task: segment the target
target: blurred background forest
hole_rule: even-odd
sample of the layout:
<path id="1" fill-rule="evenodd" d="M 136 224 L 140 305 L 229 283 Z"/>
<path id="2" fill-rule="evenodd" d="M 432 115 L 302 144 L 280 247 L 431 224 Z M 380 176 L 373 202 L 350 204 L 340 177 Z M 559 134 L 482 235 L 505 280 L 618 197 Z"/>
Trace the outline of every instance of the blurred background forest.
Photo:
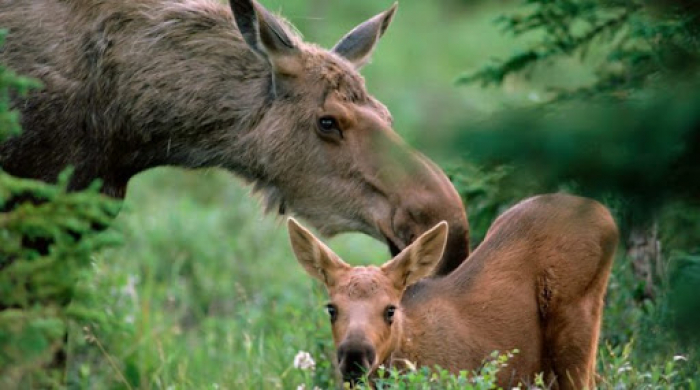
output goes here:
<path id="1" fill-rule="evenodd" d="M 700 101 L 698 84 L 700 9 L 691 2 L 588 0 L 404 0 L 372 63 L 363 69 L 369 90 L 392 110 L 396 130 L 410 143 L 427 154 L 448 171 L 467 204 L 474 246 L 482 239 L 492 220 L 509 206 L 532 194 L 562 190 L 595 198 L 612 208 L 622 229 L 623 240 L 610 282 L 598 361 L 601 388 L 699 388 L 700 366 L 695 343 L 700 336 Z M 242 182 L 219 170 L 188 171 L 164 167 L 141 174 L 130 183 L 127 197 L 110 230 L 75 247 L 65 230 L 88 231 L 91 223 L 108 221 L 120 206 L 88 193 L 73 198 L 54 187 L 22 183 L 0 175 L 0 200 L 22 191 L 40 191 L 51 206 L 22 209 L 41 223 L 18 222 L 0 212 L 0 236 L 5 250 L 23 234 L 45 234 L 60 242 L 51 257 L 0 275 L 0 289 L 22 277 L 32 283 L 61 280 L 43 299 L 73 296 L 73 304 L 66 310 L 57 305 L 35 305 L 33 300 L 3 290 L 2 306 L 20 305 L 26 310 L 0 314 L 0 359 L 7 367 L 0 382 L 9 385 L 32 379 L 62 334 L 61 320 L 69 319 L 69 388 L 211 389 L 329 387 L 334 383 L 330 329 L 324 309 L 324 291 L 306 276 L 293 257 L 281 219 L 264 213 Z M 387 0 L 262 0 L 263 5 L 287 17 L 308 40 L 329 48 L 351 27 L 391 5 Z M 361 235 L 346 235 L 329 240 L 329 245 L 351 264 L 382 263 L 390 256 L 383 244 Z M 308 351 L 317 363 L 314 371 L 304 371 L 293 366 L 298 351 Z M 29 87 L 27 79 L 18 84 L 3 72 L 3 87 Z M 15 117 L 1 116 L 3 129 L 10 129 Z M 37 379 L 41 383 L 55 383 L 56 377 Z M 7 92 L 0 108 L 7 109 Z"/>

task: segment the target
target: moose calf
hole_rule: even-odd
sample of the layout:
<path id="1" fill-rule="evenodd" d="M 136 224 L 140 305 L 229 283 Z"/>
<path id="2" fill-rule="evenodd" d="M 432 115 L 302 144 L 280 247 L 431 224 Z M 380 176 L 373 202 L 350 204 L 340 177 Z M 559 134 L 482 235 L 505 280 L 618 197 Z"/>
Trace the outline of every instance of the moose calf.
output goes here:
<path id="1" fill-rule="evenodd" d="M 618 229 L 608 210 L 596 201 L 563 194 L 536 196 L 517 204 L 495 220 L 484 241 L 462 265 L 447 276 L 420 280 L 431 273 L 443 254 L 449 225 L 442 222 L 421 236 L 392 260 L 380 267 L 366 266 L 351 267 L 293 219 L 289 219 L 289 234 L 295 255 L 306 271 L 326 285 L 330 299 L 327 309 L 330 316 L 340 371 L 345 381 L 355 382 L 366 372 L 372 373 L 380 364 L 390 366 L 406 360 L 422 366 L 438 365 L 453 372 L 477 369 L 492 351 L 520 350 L 499 375 L 498 380 L 501 386 L 532 383 L 536 374 L 543 372 L 546 380 L 553 388 L 566 389 L 593 388 L 596 351 L 605 291 L 618 240 Z"/>

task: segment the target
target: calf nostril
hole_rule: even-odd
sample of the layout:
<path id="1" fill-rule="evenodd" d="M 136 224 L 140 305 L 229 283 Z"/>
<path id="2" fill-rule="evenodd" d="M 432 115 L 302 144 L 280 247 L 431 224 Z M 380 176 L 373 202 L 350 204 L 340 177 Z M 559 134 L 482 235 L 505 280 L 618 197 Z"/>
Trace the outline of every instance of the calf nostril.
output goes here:
<path id="1" fill-rule="evenodd" d="M 354 367 L 358 367 L 356 366 L 362 367 L 365 360 L 365 354 L 361 351 L 351 351 L 346 354 L 345 359 L 347 366 Z"/>
<path id="2" fill-rule="evenodd" d="M 373 365 L 376 355 L 374 350 L 375 349 L 368 345 L 356 345 L 352 346 L 341 346 L 338 351 L 338 364 L 343 376 L 349 379 L 359 379 Z"/>

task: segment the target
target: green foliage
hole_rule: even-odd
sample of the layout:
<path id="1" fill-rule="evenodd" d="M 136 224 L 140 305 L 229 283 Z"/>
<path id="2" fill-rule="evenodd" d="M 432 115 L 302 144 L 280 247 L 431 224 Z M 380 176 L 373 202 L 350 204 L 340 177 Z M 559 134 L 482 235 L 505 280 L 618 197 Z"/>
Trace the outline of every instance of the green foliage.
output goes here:
<path id="1" fill-rule="evenodd" d="M 470 245 L 475 248 L 484 238 L 488 229 L 497 216 L 519 200 L 532 193 L 537 188 L 535 182 L 530 182 L 528 178 L 515 176 L 511 167 L 506 165 L 497 165 L 490 168 L 481 167 L 466 160 L 446 167 L 446 171 L 455 187 L 465 201 L 470 227 Z"/>
<path id="2" fill-rule="evenodd" d="M 66 171 L 55 185 L 14 178 L 0 170 L 0 388 L 51 387 L 60 386 L 63 372 L 60 366 L 51 365 L 56 355 L 65 349 L 66 324 L 68 320 L 99 321 L 102 315 L 97 308 L 86 305 L 66 305 L 82 292 L 77 283 L 90 267 L 92 253 L 115 243 L 115 235 L 97 235 L 94 230 L 95 226 L 106 226 L 120 209 L 120 203 L 99 195 L 99 183 L 82 193 L 68 193 L 66 190 L 70 172 Z M 0 141 L 17 133 L 20 128 L 17 112 L 10 110 L 10 94 L 24 93 L 39 83 L 19 76 L 0 66 Z"/>
<path id="3" fill-rule="evenodd" d="M 697 379 L 691 375 L 696 368 L 689 365 L 687 356 L 678 355 L 671 357 L 666 361 L 656 365 L 648 365 L 644 368 L 640 368 L 634 365 L 632 357 L 633 341 L 627 344 L 615 347 L 608 345 L 601 347 L 599 355 L 599 363 L 601 375 L 601 379 L 598 384 L 599 389 L 671 389 L 675 388 L 696 389 L 700 384 Z"/>
<path id="4" fill-rule="evenodd" d="M 674 260 L 675 267 L 670 277 L 670 282 L 671 290 L 669 294 L 669 302 L 673 303 L 669 317 L 670 323 L 679 333 L 683 341 L 700 342 L 700 334 L 698 331 L 698 324 L 700 324 L 700 300 L 697 296 L 698 288 L 700 285 L 700 249 L 693 254 L 680 252 L 675 254 L 678 258 Z"/>
<path id="5" fill-rule="evenodd" d="M 523 0 L 522 12 L 499 18 L 498 22 L 503 26 L 503 31 L 514 36 L 539 34 L 537 39 L 526 48 L 503 60 L 496 61 L 475 72 L 460 77 L 459 84 L 479 82 L 483 85 L 500 85 L 508 76 L 525 72 L 535 67 L 545 65 L 566 57 L 577 56 L 583 60 L 593 57 L 596 78 L 592 84 L 555 91 L 557 98 L 614 96 L 624 97 L 635 89 L 647 86 L 655 79 L 694 74 L 700 58 L 697 54 L 700 44 L 693 36 L 697 31 L 697 13 L 689 13 L 690 8 L 677 5 L 660 7 L 659 3 L 637 0 Z"/>
<path id="6" fill-rule="evenodd" d="M 513 173 L 528 178 L 544 191 L 554 190 L 563 183 L 575 183 L 578 193 L 599 198 L 614 192 L 633 204 L 643 213 L 650 215 L 661 205 L 672 200 L 700 198 L 700 183 L 690 178 L 700 177 L 700 155 L 697 142 L 700 138 L 700 116 L 696 108 L 700 103 L 700 96 L 694 91 L 678 89 L 673 94 L 661 91 L 649 98 L 641 98 L 615 104 L 583 102 L 574 102 L 536 109 L 525 109 L 502 113 L 499 117 L 478 125 L 468 124 L 456 134 L 451 151 L 488 167 L 510 166 Z"/>
<path id="7" fill-rule="evenodd" d="M 11 93 L 24 94 L 30 89 L 38 87 L 40 84 L 35 80 L 19 76 L 10 70 L 0 64 L 0 142 L 11 135 L 17 135 L 20 131 L 18 113 L 10 109 L 10 99 Z M 0 30 L 0 46 L 2 46 L 7 34 L 7 30 Z"/>
<path id="8" fill-rule="evenodd" d="M 521 11 L 498 19 L 505 32 L 515 37 L 534 37 L 525 49 L 460 79 L 461 84 L 479 82 L 483 85 L 502 85 L 508 77 L 527 77 L 535 68 L 546 68 L 567 58 L 578 57 L 584 65 L 595 69 L 593 83 L 556 90 L 549 104 L 504 112 L 484 123 L 466 123 L 452 140 L 453 152 L 488 169 L 510 164 L 518 177 L 526 176 L 538 184 L 540 191 L 556 191 L 562 184 L 573 185 L 578 193 L 599 198 L 614 194 L 621 196 L 634 211 L 626 214 L 651 218 L 664 203 L 679 199 L 700 199 L 700 184 L 691 178 L 700 177 L 700 117 L 696 111 L 700 101 L 695 80 L 700 68 L 697 55 L 700 43 L 696 38 L 700 9 L 686 2 L 605 1 L 599 0 L 523 0 Z"/>
<path id="9" fill-rule="evenodd" d="M 472 372 L 462 371 L 456 375 L 438 366 L 433 368 L 423 367 L 418 368 L 409 363 L 408 371 L 402 372 L 394 368 L 388 370 L 380 368 L 378 372 L 378 377 L 375 381 L 375 389 L 420 389 L 424 390 L 437 389 L 453 390 L 451 389 L 480 390 L 498 389 L 497 380 L 499 371 L 504 369 L 517 351 L 501 354 L 494 350 L 490 358 L 486 359 L 481 368 Z"/>

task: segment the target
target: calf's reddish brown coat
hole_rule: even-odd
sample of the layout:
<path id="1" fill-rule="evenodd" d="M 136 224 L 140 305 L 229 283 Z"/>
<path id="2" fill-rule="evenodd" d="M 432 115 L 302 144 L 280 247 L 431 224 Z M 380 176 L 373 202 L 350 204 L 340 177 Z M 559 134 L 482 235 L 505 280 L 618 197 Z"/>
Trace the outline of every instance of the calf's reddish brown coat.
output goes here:
<path id="1" fill-rule="evenodd" d="M 484 241 L 462 265 L 448 276 L 419 280 L 430 273 L 442 254 L 448 227 L 444 222 L 424 234 L 391 261 L 380 267 L 350 267 L 306 230 L 290 220 L 290 237 L 295 254 L 308 273 L 326 283 L 330 298 L 329 306 L 340 371 L 346 380 L 355 381 L 363 370 L 375 370 L 379 364 L 391 365 L 406 360 L 425 366 L 439 365 L 453 372 L 466 369 L 477 369 L 492 351 L 520 351 L 499 374 L 500 386 L 532 383 L 537 373 L 544 372 L 546 381 L 559 389 L 594 388 L 595 359 L 604 297 L 618 237 L 616 224 L 605 207 L 592 200 L 561 194 L 533 197 L 511 208 L 495 221 Z"/>
<path id="2" fill-rule="evenodd" d="M 327 235 L 348 231 L 360 231 L 387 242 L 395 253 L 437 222 L 447 219 L 451 228 L 448 250 L 438 273 L 447 274 L 468 255 L 468 225 L 460 198 L 443 172 L 425 157 L 408 147 L 393 130 L 389 111 L 368 93 L 358 70 L 367 61 L 394 16 L 395 6 L 358 26 L 329 51 L 305 42 L 283 21 L 252 0 L 231 0 L 228 7 L 216 0 L 4 0 L 0 2 L 0 27 L 10 29 L 0 61 L 22 74 L 40 79 L 45 88 L 13 101 L 22 114 L 23 134 L 0 144 L 0 167 L 10 174 L 52 182 L 67 165 L 76 167 L 69 189 L 82 189 L 98 177 L 104 181 L 103 193 L 123 198 L 130 178 L 148 168 L 169 165 L 192 168 L 223 167 L 248 180 L 266 197 L 269 208 L 296 213 Z"/>

